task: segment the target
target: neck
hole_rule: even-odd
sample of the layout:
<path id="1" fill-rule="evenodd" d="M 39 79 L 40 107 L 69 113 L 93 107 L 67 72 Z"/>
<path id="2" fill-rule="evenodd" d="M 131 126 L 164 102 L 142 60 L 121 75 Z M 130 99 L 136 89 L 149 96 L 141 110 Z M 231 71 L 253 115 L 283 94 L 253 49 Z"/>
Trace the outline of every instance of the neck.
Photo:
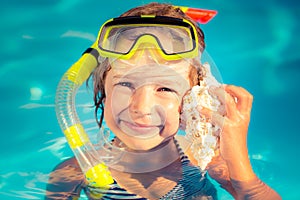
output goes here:
<path id="1" fill-rule="evenodd" d="M 134 151 L 122 150 L 119 159 L 114 163 L 109 166 L 114 169 L 120 171 L 132 173 L 142 173 L 154 171 L 161 169 L 169 165 L 179 158 L 179 153 L 173 138 L 167 141 L 166 141 L 160 145 L 148 151 Z M 112 145 L 120 147 L 120 143 L 117 138 Z"/>

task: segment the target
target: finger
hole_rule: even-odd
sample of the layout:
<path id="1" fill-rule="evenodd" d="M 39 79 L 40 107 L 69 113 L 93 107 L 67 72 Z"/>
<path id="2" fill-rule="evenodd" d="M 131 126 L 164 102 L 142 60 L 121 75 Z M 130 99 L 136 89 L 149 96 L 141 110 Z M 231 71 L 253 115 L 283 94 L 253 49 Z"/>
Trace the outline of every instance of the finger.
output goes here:
<path id="1" fill-rule="evenodd" d="M 197 108 L 199 112 L 201 117 L 203 117 L 207 119 L 211 119 L 213 112 L 213 111 L 205 107 L 199 106 Z"/>
<path id="2" fill-rule="evenodd" d="M 218 126 L 221 130 L 223 126 L 225 121 L 225 117 L 219 113 L 217 112 L 215 112 L 207 108 L 203 107 L 199 107 L 199 109 L 200 115 L 206 119 L 206 122 L 208 122 L 215 126 Z"/>
<path id="3" fill-rule="evenodd" d="M 236 98 L 226 91 L 225 88 L 227 86 L 221 86 L 223 87 L 213 88 L 213 87 L 209 90 L 211 94 L 212 95 L 217 96 L 221 104 L 218 110 L 220 114 L 224 116 L 225 115 L 229 118 L 235 120 L 238 115 L 236 102 Z"/>
<path id="4" fill-rule="evenodd" d="M 225 90 L 232 96 L 236 99 L 236 104 L 238 109 L 241 113 L 242 114 L 246 114 L 250 113 L 252 107 L 253 97 L 247 90 L 241 87 L 239 87 L 231 85 L 227 85 L 226 87 L 225 85 Z"/>
<path id="5" fill-rule="evenodd" d="M 221 87 L 210 87 L 209 90 L 210 95 L 217 98 L 220 103 L 220 104 L 218 108 L 218 112 L 222 115 L 226 115 L 226 111 L 225 104 L 226 104 L 225 99 L 225 94 L 226 92 L 223 86 L 219 86 Z"/>
<path id="6" fill-rule="evenodd" d="M 226 92 L 225 94 L 226 104 L 225 102 L 226 115 L 227 117 L 233 120 L 235 120 L 238 116 L 239 115 L 238 112 L 235 98 L 230 94 Z"/>
<path id="7" fill-rule="evenodd" d="M 219 86 L 221 87 L 210 87 L 208 91 L 209 91 L 210 95 L 214 96 L 212 97 L 217 97 L 217 98 L 220 102 L 221 104 L 225 104 L 225 94 L 226 92 L 223 86 Z"/>

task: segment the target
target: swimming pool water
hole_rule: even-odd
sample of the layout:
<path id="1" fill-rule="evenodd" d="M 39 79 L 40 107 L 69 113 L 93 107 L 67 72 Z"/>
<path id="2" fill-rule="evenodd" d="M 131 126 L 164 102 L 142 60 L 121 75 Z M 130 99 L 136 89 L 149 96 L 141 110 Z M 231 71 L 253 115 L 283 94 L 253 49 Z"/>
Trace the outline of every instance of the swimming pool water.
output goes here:
<path id="1" fill-rule="evenodd" d="M 0 72 L 1 112 L 0 116 L 1 122 L 0 199 L 42 199 L 49 174 L 55 165 L 72 154 L 57 123 L 54 108 L 55 89 L 62 75 L 69 67 L 95 39 L 100 26 L 105 20 L 114 17 L 135 6 L 150 2 L 145 0 L 128 1 L 64 0 L 30 0 L 26 1 L 16 0 L 14 1 L 1 1 L 0 6 L 1 26 L 0 51 L 1 63 Z M 202 26 L 206 36 L 207 50 L 213 58 L 219 69 L 225 83 L 243 86 L 254 95 L 254 101 L 248 141 L 250 158 L 259 177 L 279 192 L 284 199 L 300 199 L 298 175 L 299 157 L 299 102 L 300 48 L 299 3 L 289 0 L 273 0 L 241 2 L 237 0 L 217 1 L 200 1 L 196 0 L 184 1 L 160 1 L 180 5 L 218 10 L 218 15 L 209 23 Z M 232 199 L 220 189 L 220 199 Z"/>

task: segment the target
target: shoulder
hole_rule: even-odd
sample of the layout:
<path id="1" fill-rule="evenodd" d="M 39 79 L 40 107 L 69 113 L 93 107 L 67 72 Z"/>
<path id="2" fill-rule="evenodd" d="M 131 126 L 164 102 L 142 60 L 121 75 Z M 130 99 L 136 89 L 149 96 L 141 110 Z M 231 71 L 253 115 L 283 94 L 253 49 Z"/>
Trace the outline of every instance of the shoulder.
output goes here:
<path id="1" fill-rule="evenodd" d="M 53 170 L 50 175 L 50 180 L 53 179 L 55 179 L 52 181 L 69 181 L 82 182 L 84 179 L 84 175 L 77 161 L 74 157 L 72 157 L 58 164 Z"/>
<path id="2" fill-rule="evenodd" d="M 72 168 L 77 171 L 81 171 L 80 167 L 75 157 L 72 157 L 68 159 L 63 161 L 56 166 L 53 171 L 65 168 Z"/>
<path id="3" fill-rule="evenodd" d="M 84 175 L 81 170 L 76 159 L 75 158 L 71 158 L 62 162 L 55 167 L 49 176 L 49 178 L 46 190 L 46 195 L 45 199 L 63 199 L 78 198 L 80 195 L 81 188 L 85 186 L 85 180 Z"/>

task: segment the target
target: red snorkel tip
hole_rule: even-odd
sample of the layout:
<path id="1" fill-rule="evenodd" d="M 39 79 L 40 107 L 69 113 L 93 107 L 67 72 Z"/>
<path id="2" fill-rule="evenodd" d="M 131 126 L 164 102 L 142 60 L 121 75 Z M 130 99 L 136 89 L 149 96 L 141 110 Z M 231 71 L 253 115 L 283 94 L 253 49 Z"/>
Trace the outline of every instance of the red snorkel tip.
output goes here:
<path id="1" fill-rule="evenodd" d="M 209 22 L 217 13 L 217 11 L 215 10 L 210 10 L 195 8 L 186 7 L 182 6 L 176 6 L 179 8 L 187 15 L 193 19 L 201 24 L 205 24 Z"/>

